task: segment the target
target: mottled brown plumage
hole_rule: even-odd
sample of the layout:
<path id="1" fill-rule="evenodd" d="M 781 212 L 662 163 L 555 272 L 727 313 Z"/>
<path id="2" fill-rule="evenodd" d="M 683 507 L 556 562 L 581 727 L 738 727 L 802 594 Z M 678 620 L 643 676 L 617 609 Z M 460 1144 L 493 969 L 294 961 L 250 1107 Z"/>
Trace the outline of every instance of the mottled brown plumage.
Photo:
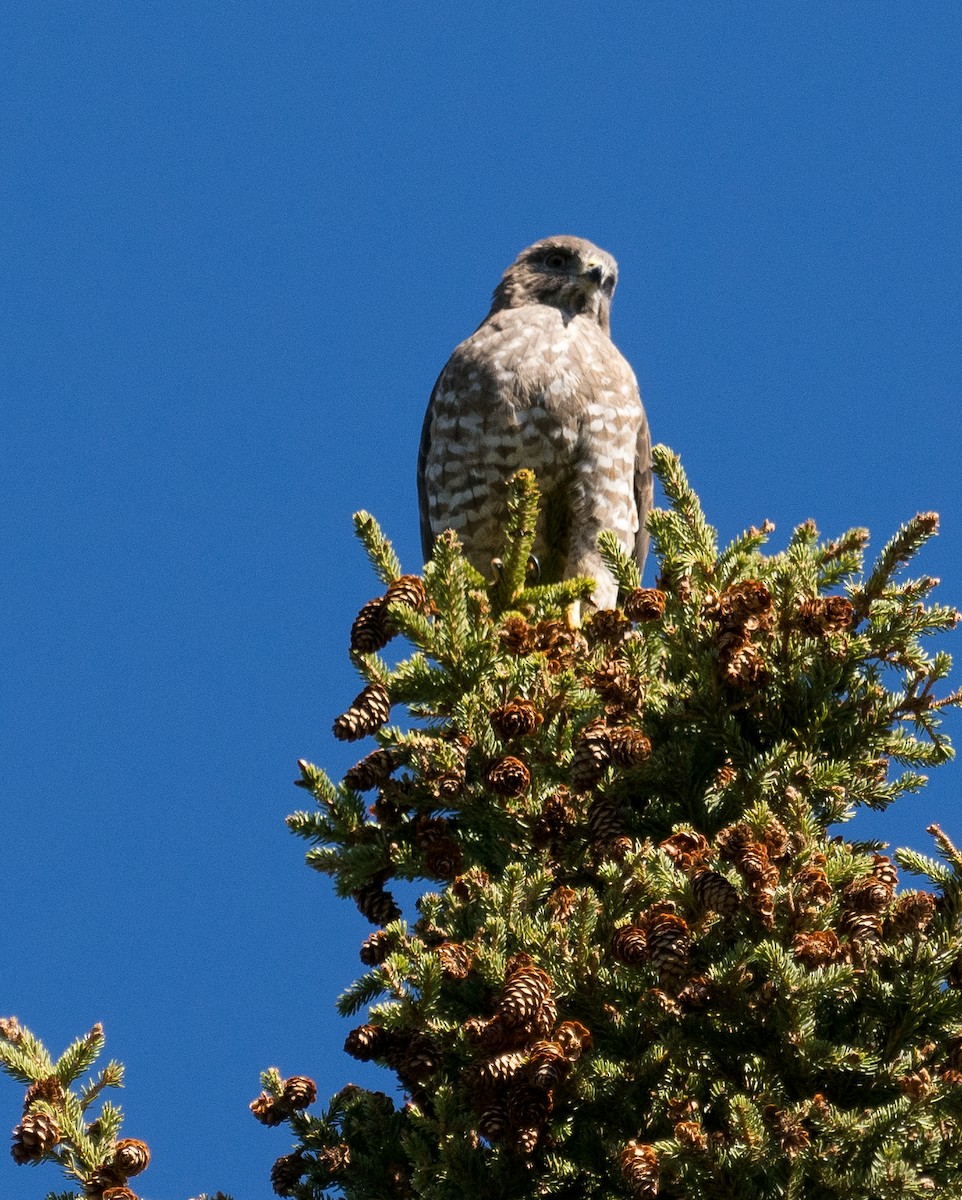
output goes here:
<path id="1" fill-rule="evenodd" d="M 642 565 L 648 548 L 645 520 L 653 502 L 649 430 L 633 371 L 609 338 L 610 305 L 618 274 L 613 257 L 584 240 L 571 237 L 550 237 L 524 250 L 507 270 L 495 292 L 489 314 L 478 330 L 455 350 L 435 385 L 424 422 L 418 468 L 423 549 L 428 558 L 435 538 L 446 527 L 456 530 L 473 565 L 489 576 L 505 520 L 506 479 L 524 466 L 535 470 L 544 502 L 534 551 L 546 582 L 585 574 L 596 579 L 595 604 L 613 607 L 618 589 L 596 550 L 598 532 L 610 528 Z"/>

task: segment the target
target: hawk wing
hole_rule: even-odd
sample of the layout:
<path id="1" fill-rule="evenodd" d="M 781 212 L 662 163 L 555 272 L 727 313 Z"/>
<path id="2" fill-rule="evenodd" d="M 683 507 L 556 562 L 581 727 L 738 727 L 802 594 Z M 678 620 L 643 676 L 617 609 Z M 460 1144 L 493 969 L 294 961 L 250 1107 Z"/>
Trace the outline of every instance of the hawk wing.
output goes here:
<path id="1" fill-rule="evenodd" d="M 425 563 L 431 559 L 435 536 L 430 525 L 430 513 L 426 474 L 426 468 L 430 447 L 435 404 L 441 382 L 447 370 L 446 366 L 439 376 L 432 391 L 423 422 L 419 447 L 417 469 L 417 482 L 422 550 Z"/>
<path id="2" fill-rule="evenodd" d="M 647 518 L 653 507 L 653 480 L 650 431 L 646 414 L 642 411 L 642 419 L 638 434 L 634 473 L 634 491 L 639 523 L 635 548 L 639 570 L 643 570 L 649 542 L 649 535 L 646 524 Z"/>

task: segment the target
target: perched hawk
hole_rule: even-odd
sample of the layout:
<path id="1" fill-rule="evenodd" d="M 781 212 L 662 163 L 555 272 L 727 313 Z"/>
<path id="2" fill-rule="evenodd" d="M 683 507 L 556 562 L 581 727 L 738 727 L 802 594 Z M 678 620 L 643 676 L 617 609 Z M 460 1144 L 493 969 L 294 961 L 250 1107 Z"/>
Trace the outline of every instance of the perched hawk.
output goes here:
<path id="1" fill-rule="evenodd" d="M 584 574 L 597 580 L 594 602 L 600 607 L 614 607 L 618 589 L 596 550 L 599 531 L 611 529 L 642 566 L 648 548 L 645 520 L 653 504 L 649 430 L 634 374 L 609 337 L 609 315 L 618 272 L 614 258 L 583 239 L 562 236 L 545 239 L 524 250 L 501 277 L 489 314 L 474 334 L 456 348 L 434 387 L 423 426 L 417 473 L 424 557 L 430 557 L 434 538 L 447 527 L 457 531 L 470 561 L 487 576 L 505 524 L 505 481 L 520 468 L 533 468 L 542 494 L 543 511 L 534 550 L 545 583 Z"/>

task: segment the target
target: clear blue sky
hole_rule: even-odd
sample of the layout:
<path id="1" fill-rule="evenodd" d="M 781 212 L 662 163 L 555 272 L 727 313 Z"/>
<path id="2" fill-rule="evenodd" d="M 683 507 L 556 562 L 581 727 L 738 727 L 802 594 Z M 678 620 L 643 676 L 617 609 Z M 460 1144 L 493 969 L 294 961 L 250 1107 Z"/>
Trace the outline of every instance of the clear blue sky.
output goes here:
<path id="1" fill-rule="evenodd" d="M 316 1077 L 322 1095 L 372 1075 L 340 1050 L 350 1024 L 334 1017 L 333 998 L 359 971 L 356 948 L 369 926 L 308 869 L 282 818 L 308 799 L 291 785 L 299 755 L 340 774 L 357 755 L 330 737 L 330 722 L 358 690 L 345 650 L 355 610 L 379 590 L 351 533 L 350 513 L 363 506 L 380 517 L 408 569 L 421 568 L 413 468 L 424 403 L 450 349 L 479 323 L 500 272 L 523 246 L 550 232 L 582 234 L 610 250 L 621 263 L 613 336 L 638 373 L 656 438 L 677 449 L 723 539 L 771 517 L 777 549 L 797 522 L 813 516 L 826 536 L 867 523 L 878 546 L 915 511 L 940 510 L 944 529 L 918 567 L 943 578 L 943 598 L 962 607 L 962 348 L 962 10 L 956 1 L 924 3 L 613 3 L 369 4 L 11 0 L 0 15 L 0 184 L 3 206 L 0 657 L 5 677 L 0 752 L 3 840 L 0 1011 L 17 1015 L 57 1049 L 101 1019 L 111 1054 L 127 1062 L 127 1133 L 149 1141 L 155 1161 L 137 1188 L 148 1200 L 178 1200 L 220 1187 L 242 1200 L 268 1200 L 268 1168 L 290 1138 L 257 1125 L 247 1110 L 263 1066 Z M 941 769 L 926 792 L 869 824 L 882 837 L 927 848 L 924 826 L 935 817 L 960 839 L 959 766 Z M 0 1151 L 0 1196 L 34 1200 L 61 1186 L 54 1170 L 19 1168 Z M 20 1092 L 0 1079 L 0 1130 L 19 1119 Z"/>

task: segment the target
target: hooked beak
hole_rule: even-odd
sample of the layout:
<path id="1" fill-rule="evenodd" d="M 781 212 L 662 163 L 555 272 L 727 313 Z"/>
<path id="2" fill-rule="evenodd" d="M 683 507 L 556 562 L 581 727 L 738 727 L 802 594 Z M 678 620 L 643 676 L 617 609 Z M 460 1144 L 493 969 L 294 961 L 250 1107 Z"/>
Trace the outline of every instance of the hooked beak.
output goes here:
<path id="1" fill-rule="evenodd" d="M 604 278 L 604 265 L 596 259 L 589 259 L 583 272 L 583 276 L 592 284 L 596 286 L 600 286 Z"/>

